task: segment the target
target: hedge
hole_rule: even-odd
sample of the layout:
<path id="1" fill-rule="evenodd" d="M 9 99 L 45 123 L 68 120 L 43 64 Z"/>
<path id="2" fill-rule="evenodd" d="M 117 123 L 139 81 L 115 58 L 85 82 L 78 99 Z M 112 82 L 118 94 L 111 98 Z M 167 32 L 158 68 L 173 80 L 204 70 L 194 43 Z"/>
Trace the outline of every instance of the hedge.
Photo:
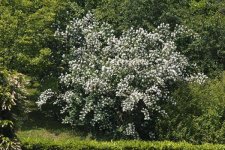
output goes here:
<path id="1" fill-rule="evenodd" d="M 158 142 L 136 141 L 138 140 L 128 141 L 118 141 L 104 142 L 100 142 L 93 140 L 85 140 L 63 141 L 39 141 L 36 139 L 23 139 L 22 144 L 22 149 L 25 150 L 159 150 L 184 150 L 198 149 L 201 150 L 205 149 L 210 150 L 210 149 L 217 150 L 223 150 L 225 149 L 225 145 L 213 144 L 194 145 L 186 142 L 172 142 L 168 141 Z"/>

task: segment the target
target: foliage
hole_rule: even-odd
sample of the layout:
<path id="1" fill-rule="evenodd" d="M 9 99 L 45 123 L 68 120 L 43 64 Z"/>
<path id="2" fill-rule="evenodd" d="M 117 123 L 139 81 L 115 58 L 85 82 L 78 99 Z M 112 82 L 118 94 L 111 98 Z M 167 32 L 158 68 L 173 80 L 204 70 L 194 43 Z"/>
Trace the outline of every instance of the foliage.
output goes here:
<path id="1" fill-rule="evenodd" d="M 25 96 L 24 80 L 23 75 L 15 72 L 10 72 L 5 69 L 1 69 L 0 72 L 0 122 L 0 148 L 6 149 L 7 150 L 16 149 L 20 149 L 20 147 L 18 144 L 18 140 L 17 142 L 15 137 L 14 130 L 14 126 L 13 122 L 14 118 L 12 115 L 12 111 L 15 106 L 15 105 L 20 104 L 24 100 Z M 22 108 L 21 106 L 20 111 Z"/>
<path id="2" fill-rule="evenodd" d="M 220 71 L 224 70 L 225 66 L 224 59 L 224 35 L 223 37 L 225 31 L 224 28 L 225 21 L 224 20 L 225 15 L 224 14 L 224 9 L 225 1 L 221 0 L 222 1 L 204 0 L 190 0 L 187 5 L 174 7 L 174 4 L 169 7 L 171 7 L 170 11 L 171 15 L 175 16 L 179 19 L 182 24 L 184 24 L 195 31 L 199 34 L 201 38 L 185 49 L 185 48 L 180 49 L 182 54 L 188 57 L 190 61 L 196 63 L 203 72 L 212 77 L 214 77 L 220 73 Z M 183 46 L 189 40 L 185 40 L 179 45 Z"/>
<path id="3" fill-rule="evenodd" d="M 7 137 L 0 136 L 0 150 L 21 150 L 21 146 L 18 140 L 16 139 L 11 139 Z"/>
<path id="4" fill-rule="evenodd" d="M 26 150 L 49 150 L 53 149 L 64 150 L 80 150 L 84 149 L 91 150 L 128 150 L 133 149 L 140 150 L 151 149 L 155 150 L 159 149 L 176 150 L 182 149 L 183 150 L 187 150 L 191 149 L 202 150 L 213 149 L 220 150 L 224 149 L 224 145 L 203 144 L 205 145 L 193 145 L 185 142 L 175 143 L 166 141 L 164 142 L 153 142 L 133 141 L 127 141 L 107 142 L 87 141 L 76 141 L 78 142 L 68 143 L 54 143 L 52 142 L 48 143 L 38 142 L 24 142 L 23 149 Z"/>
<path id="5" fill-rule="evenodd" d="M 69 139 L 65 138 L 65 139 L 54 140 L 51 138 L 47 138 L 43 136 L 43 135 L 38 138 L 34 138 L 33 136 L 27 136 L 27 134 L 22 135 L 24 136 L 17 135 L 19 136 L 22 143 L 22 148 L 25 150 L 57 150 L 81 150 L 86 149 L 95 150 L 129 150 L 133 149 L 138 150 L 142 150 L 151 149 L 156 150 L 161 149 L 174 150 L 178 150 L 183 149 L 181 150 L 197 149 L 202 150 L 207 149 L 212 149 L 221 150 L 225 148 L 224 145 L 213 144 L 193 145 L 186 142 L 178 142 L 160 141 L 162 142 L 154 141 L 155 142 L 140 141 L 134 140 L 136 141 L 126 140 L 128 141 L 123 140 L 119 141 L 112 141 L 104 142 L 106 141 L 85 140 L 75 139 L 71 138 Z M 57 136 L 56 138 L 53 139 L 57 139 Z"/>
<path id="6" fill-rule="evenodd" d="M 61 50 L 66 50 L 59 46 L 56 41 L 54 35 L 56 28 L 64 28 L 65 24 L 70 20 L 71 16 L 78 16 L 82 11 L 76 4 L 71 2 L 68 0 L 44 0 L 46 1 L 39 0 L 35 1 L 25 0 L 10 1 L 6 0 L 1 0 L 0 11 L 1 14 L 0 19 L 0 30 L 1 34 L 0 41 L 0 62 L 9 69 L 12 69 L 24 74 L 29 75 L 34 83 L 54 82 L 54 77 L 58 75 L 59 65 L 61 58 Z M 36 89 L 39 87 L 33 87 Z"/>
<path id="7" fill-rule="evenodd" d="M 26 118 L 24 114 L 20 114 L 17 109 L 24 110 L 35 110 L 37 108 L 34 102 L 37 98 L 40 92 L 40 89 L 45 89 L 49 86 L 53 87 L 57 89 L 57 83 L 55 79 L 58 75 L 58 70 L 60 70 L 61 57 L 61 53 L 64 49 L 57 44 L 54 34 L 56 28 L 64 28 L 65 24 L 70 20 L 71 16 L 78 16 L 82 12 L 76 4 L 71 2 L 68 0 L 36 0 L 38 1 L 22 0 L 11 1 L 5 0 L 1 0 L 0 3 L 0 43 L 0 67 L 4 67 L 7 70 L 11 70 L 9 74 L 15 74 L 12 72 L 16 72 L 28 80 L 30 80 L 29 84 L 26 88 L 28 93 L 27 98 L 28 100 L 26 104 L 22 100 L 17 101 L 17 106 L 14 110 L 19 117 L 16 121 L 18 126 L 19 119 Z"/>
<path id="8" fill-rule="evenodd" d="M 126 30 L 132 27 L 138 28 L 153 29 L 153 28 L 158 26 L 161 22 L 169 23 L 164 21 L 159 21 L 162 19 L 160 19 L 163 15 L 164 11 L 168 10 L 168 2 L 165 0 L 158 1 L 156 0 L 138 0 L 132 1 L 122 0 L 102 0 L 102 4 L 101 2 L 96 8 L 95 11 L 96 17 L 100 20 L 101 20 L 105 21 L 109 23 L 118 31 L 123 32 L 123 30 Z"/>
<path id="9" fill-rule="evenodd" d="M 56 32 L 70 47 L 70 51 L 69 55 L 65 55 L 64 61 L 68 62 L 69 67 L 68 72 L 60 76 L 60 81 L 64 90 L 53 103 L 61 107 L 61 113 L 65 114 L 64 123 L 68 123 L 75 126 L 80 125 L 91 128 L 92 132 L 100 132 L 112 134 L 119 134 L 134 138 L 150 139 L 154 139 L 154 124 L 159 115 L 166 115 L 163 105 L 167 103 L 173 103 L 169 95 L 169 91 L 168 87 L 178 80 L 188 80 L 192 78 L 186 68 L 190 66 L 184 56 L 175 51 L 176 47 L 174 41 L 184 34 L 193 38 L 196 36 L 192 31 L 182 26 L 177 26 L 175 31 L 171 32 L 168 24 L 162 24 L 152 32 L 148 32 L 141 28 L 136 30 L 131 28 L 131 29 L 123 33 L 121 37 L 116 38 L 109 24 L 96 22 L 91 14 L 87 14 L 83 19 L 76 19 L 68 25 L 65 32 Z M 54 96 L 55 92 L 47 90 L 41 94 L 40 99 L 37 103 L 41 106 Z M 204 76 L 199 75 L 195 77 L 200 80 L 204 80 Z"/>
<path id="10" fill-rule="evenodd" d="M 85 1 L 75 0 L 77 1 L 68 0 L 64 1 L 60 0 L 37 1 L 33 2 L 28 0 L 12 1 L 2 0 L 0 8 L 1 15 L 0 22 L 0 30 L 2 34 L 0 38 L 0 52 L 4 58 L 4 63 L 10 68 L 14 68 L 20 72 L 40 78 L 38 82 L 43 82 L 43 77 L 46 81 L 51 74 L 54 78 L 60 69 L 61 54 L 66 52 L 66 48 L 59 46 L 53 35 L 57 27 L 63 28 L 72 18 L 77 17 L 86 12 L 92 9 L 95 14 L 97 19 L 101 21 L 110 23 L 117 32 L 121 33 L 131 27 L 137 28 L 141 27 L 148 30 L 153 29 L 163 22 L 168 23 L 173 27 L 177 24 L 182 24 L 187 26 L 200 34 L 202 38 L 197 41 L 190 46 L 184 47 L 187 43 L 191 43 L 186 39 L 180 43 L 181 48 L 176 49 L 179 51 L 199 66 L 201 70 L 205 73 L 213 76 L 217 72 L 224 69 L 223 54 L 224 45 L 223 41 L 224 29 L 224 16 L 223 11 L 224 1 L 210 1 L 202 0 L 198 1 L 192 0 L 173 0 L 169 1 L 165 0 L 161 1 L 155 0 L 138 0 L 134 1 L 120 0 L 91 0 Z"/>
<path id="11" fill-rule="evenodd" d="M 224 131 L 225 127 L 224 124 L 225 118 L 224 114 L 225 106 L 225 74 L 223 73 L 221 77 L 217 79 L 211 80 L 202 85 L 196 84 L 180 85 L 178 90 L 174 94 L 174 98 L 177 103 L 175 107 L 170 107 L 169 117 L 161 122 L 164 122 L 160 126 L 163 132 L 160 133 L 162 137 L 160 138 L 164 139 L 166 138 L 172 140 L 185 140 L 194 143 L 201 143 L 205 142 L 218 143 L 224 143 Z"/>
<path id="12" fill-rule="evenodd" d="M 144 131 L 152 131 L 151 137 L 158 137 L 175 140 L 185 139 L 194 142 L 219 142 L 223 141 L 223 108 L 222 79 L 213 80 L 203 85 L 180 83 L 174 83 L 174 81 L 186 79 L 193 70 L 185 70 L 188 65 L 187 60 L 191 64 L 195 63 L 198 67 L 199 72 L 203 72 L 213 78 L 225 69 L 224 49 L 225 19 L 224 0 L 160 0 L 137 0 L 133 1 L 125 0 L 37 0 L 33 1 L 27 0 L 0 0 L 0 89 L 0 103 L 1 109 L 0 116 L 8 119 L 1 120 L 0 124 L 8 128 L 13 135 L 11 128 L 12 122 L 18 125 L 19 117 L 15 118 L 15 114 L 21 118 L 26 118 L 21 112 L 36 109 L 34 103 L 41 91 L 51 88 L 45 92 L 52 99 L 47 99 L 46 94 L 42 94 L 40 104 L 46 102 L 50 105 L 43 105 L 42 109 L 49 115 L 59 116 L 61 108 L 65 108 L 62 112 L 64 121 L 76 125 L 84 126 L 89 130 L 97 132 L 101 129 L 102 133 L 114 132 L 115 135 L 125 134 L 126 128 L 134 129 L 138 134 L 132 132 L 132 136 L 143 138 L 150 138 L 149 132 Z M 85 27 L 75 25 L 77 32 L 71 24 L 66 30 L 68 23 L 75 17 L 80 17 L 91 9 L 99 22 L 93 22 Z M 157 62 L 158 58 L 168 56 L 168 61 L 173 54 L 177 54 L 180 60 L 176 59 L 179 73 L 170 78 L 171 70 L 160 70 L 160 66 L 165 66 L 162 61 Z M 89 66 L 79 61 L 77 53 L 81 50 L 87 50 L 87 55 L 79 54 L 84 59 L 88 59 L 87 63 L 95 64 Z M 164 42 L 150 40 L 147 35 L 158 33 Z M 151 51 L 152 57 L 143 54 L 138 50 L 146 48 L 160 51 Z M 152 105 L 147 106 L 143 99 L 146 95 L 152 98 Z M 161 54 L 165 43 L 168 43 L 170 54 Z M 62 34 L 69 37 L 56 38 L 54 34 L 56 29 Z M 27 89 L 28 93 L 24 94 L 24 85 L 27 80 L 31 81 Z M 187 30 L 187 34 L 179 34 L 178 38 L 171 35 L 177 31 L 182 32 Z M 173 100 L 168 93 L 178 87 L 180 88 L 174 94 Z M 59 74 L 63 73 L 60 85 L 57 81 Z M 147 87 L 151 89 L 153 94 L 146 94 Z M 121 95 L 121 89 L 126 89 L 126 95 Z M 157 28 L 162 22 L 166 23 L 159 29 Z M 24 95 L 27 95 L 30 102 L 28 104 Z M 192 38 L 197 35 L 193 31 L 197 32 L 200 38 Z M 103 127 L 102 124 L 109 124 L 111 127 Z M 134 100 L 131 93 L 139 97 Z M 74 95 L 80 102 L 78 106 L 76 102 Z M 160 116 L 164 117 L 157 126 Z M 116 64 L 109 64 L 109 58 Z M 70 78 L 71 82 L 67 83 L 66 77 Z M 161 96 L 157 94 L 156 90 L 161 91 Z M 87 108 L 88 104 L 92 105 L 92 109 Z M 16 87 L 17 80 L 21 87 Z M 118 87 L 128 84 L 126 88 Z M 61 95 L 55 94 L 58 89 Z M 188 80 L 195 79 L 192 75 Z M 108 105 L 111 99 L 113 105 Z M 141 51 L 146 54 L 151 52 Z M 109 118 L 109 114 L 115 118 Z M 145 62 L 151 63 L 146 66 Z M 79 65 L 83 66 L 80 71 Z M 12 139 L 3 138 L 7 141 Z M 166 24 L 170 24 L 170 29 Z M 61 32 L 65 30 L 69 33 Z M 143 59 L 138 57 L 143 55 Z M 148 75 L 143 78 L 143 74 Z M 179 60 L 183 63 L 178 64 Z M 110 69 L 111 65 L 115 68 Z M 169 73 L 164 76 L 166 71 Z M 111 23 L 109 25 L 103 22 Z M 192 30 L 188 30 L 186 26 Z M 123 51 L 115 51 L 121 49 Z M 162 76 L 158 76 L 161 72 Z M 0 129 L 0 133 L 4 130 Z"/>
<path id="13" fill-rule="evenodd" d="M 89 1 L 82 1 L 77 0 L 77 3 L 82 7 L 87 10 L 93 9 L 97 19 L 101 21 L 110 23 L 116 31 L 117 34 L 121 34 L 124 30 L 128 30 L 130 27 L 139 28 L 141 27 L 147 30 L 151 30 L 157 27 L 161 22 L 168 23 L 173 28 L 177 24 L 181 24 L 187 26 L 195 31 L 200 34 L 202 38 L 192 44 L 187 46 L 187 43 L 190 43 L 189 39 L 185 39 L 180 41 L 178 50 L 188 58 L 190 62 L 195 63 L 199 66 L 200 70 L 210 76 L 215 77 L 220 71 L 224 69 L 224 34 L 224 21 L 225 13 L 224 8 L 225 2 L 222 0 L 218 1 L 208 0 L 169 0 L 171 1 L 163 0 L 160 1 L 156 0 L 137 0 L 133 1 L 121 0 L 100 0 L 97 2 L 93 0 Z"/>

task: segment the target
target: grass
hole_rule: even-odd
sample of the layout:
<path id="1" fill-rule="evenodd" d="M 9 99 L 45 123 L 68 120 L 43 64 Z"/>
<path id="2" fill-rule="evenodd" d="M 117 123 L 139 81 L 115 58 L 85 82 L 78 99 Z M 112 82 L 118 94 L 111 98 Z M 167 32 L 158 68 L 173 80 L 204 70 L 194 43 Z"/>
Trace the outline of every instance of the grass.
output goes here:
<path id="1" fill-rule="evenodd" d="M 25 141 L 31 139 L 35 141 L 45 140 L 46 141 L 57 141 L 55 142 L 62 141 L 67 141 L 72 139 L 75 140 L 81 140 L 81 138 L 80 137 L 75 135 L 67 130 L 62 131 L 52 131 L 42 128 L 38 128 L 40 129 L 35 129 L 23 131 L 18 131 L 17 134 L 18 138 L 23 141 L 24 139 Z"/>
<path id="2" fill-rule="evenodd" d="M 28 140 L 32 139 L 34 141 L 46 140 L 47 141 L 57 141 L 55 142 L 62 141 L 67 141 L 72 139 L 76 140 L 81 139 L 79 140 L 91 138 L 90 137 L 90 135 L 85 134 L 71 128 L 70 126 L 61 124 L 59 121 L 55 120 L 50 117 L 45 117 L 44 114 L 43 114 L 38 111 L 33 111 L 33 113 L 29 114 L 28 119 L 27 118 L 26 122 L 22 123 L 22 127 L 20 127 L 16 133 L 19 139 L 24 140 Z"/>

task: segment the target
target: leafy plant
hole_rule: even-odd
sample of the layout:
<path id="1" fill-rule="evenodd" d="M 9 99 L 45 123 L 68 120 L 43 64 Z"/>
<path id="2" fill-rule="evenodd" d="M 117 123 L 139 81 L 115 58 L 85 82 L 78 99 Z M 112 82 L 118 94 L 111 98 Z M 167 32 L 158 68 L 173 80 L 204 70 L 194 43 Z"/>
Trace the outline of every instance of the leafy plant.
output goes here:
<path id="1" fill-rule="evenodd" d="M 195 83 L 187 84 L 180 84 L 179 88 L 172 94 L 176 102 L 176 107 L 172 106 L 167 109 L 169 114 L 167 119 L 161 120 L 161 124 L 158 125 L 160 129 L 158 133 L 161 135 L 161 139 L 178 140 L 185 140 L 194 143 L 202 143 L 206 142 L 215 143 L 224 143 L 224 121 L 225 115 L 224 117 L 225 105 L 225 93 L 224 95 L 225 87 L 225 73 L 221 73 L 223 74 L 216 79 L 212 79 L 200 85 Z"/>
<path id="2" fill-rule="evenodd" d="M 1 68 L 0 73 L 0 124 L 0 149 L 9 150 L 19 150 L 20 148 L 19 142 L 16 139 L 16 137 L 14 133 L 14 124 L 13 122 L 15 118 L 12 115 L 12 111 L 15 106 L 16 105 L 21 103 L 22 100 L 23 102 L 26 94 L 24 86 L 25 85 L 24 81 L 24 76 L 21 74 L 14 72 L 10 72 L 5 69 Z M 23 107 L 19 108 L 22 109 L 22 108 Z"/>
<path id="3" fill-rule="evenodd" d="M 159 116 L 163 116 L 167 114 L 163 107 L 167 103 L 172 103 L 169 93 L 170 93 L 169 85 L 178 80 L 193 80 L 192 76 L 189 76 L 187 69 L 190 65 L 185 57 L 176 51 L 175 41 L 182 33 L 195 39 L 197 35 L 183 26 L 177 26 L 175 31 L 171 32 L 168 24 L 162 24 L 152 32 L 148 32 L 141 28 L 136 30 L 132 28 L 124 33 L 120 37 L 116 37 L 110 25 L 106 23 L 98 23 L 89 12 L 83 19 L 75 19 L 68 25 L 65 32 L 61 32 L 57 31 L 56 33 L 65 43 L 69 48 L 69 54 L 64 56 L 64 60 L 68 65 L 68 71 L 59 78 L 62 86 L 62 93 L 58 95 L 57 99 L 53 98 L 52 103 L 61 107 L 61 113 L 65 115 L 62 122 L 71 124 L 73 126 L 83 126 L 90 130 L 94 134 L 98 132 L 107 134 L 111 134 L 125 136 L 132 138 L 154 139 L 155 124 Z M 55 93 L 49 89 L 41 94 L 40 99 L 37 103 L 40 107 L 54 97 Z M 204 80 L 205 76 L 199 75 L 196 79 Z"/>

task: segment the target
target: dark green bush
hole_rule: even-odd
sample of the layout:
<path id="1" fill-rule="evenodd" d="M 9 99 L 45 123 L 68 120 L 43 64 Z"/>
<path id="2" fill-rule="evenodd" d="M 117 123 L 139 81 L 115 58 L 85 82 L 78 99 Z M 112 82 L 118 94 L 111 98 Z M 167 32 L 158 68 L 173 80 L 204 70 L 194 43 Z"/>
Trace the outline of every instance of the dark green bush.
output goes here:
<path id="1" fill-rule="evenodd" d="M 193 83 L 191 84 L 180 84 L 179 86 L 180 88 L 174 92 L 174 98 L 176 102 L 176 105 L 170 106 L 168 116 L 168 118 L 160 122 L 158 127 L 160 128 L 159 131 L 161 139 L 174 140 L 183 140 L 194 143 L 210 142 L 211 143 L 224 143 L 225 139 L 225 106 L 225 72 L 217 79 L 210 80 L 204 84 L 201 85 Z"/>

